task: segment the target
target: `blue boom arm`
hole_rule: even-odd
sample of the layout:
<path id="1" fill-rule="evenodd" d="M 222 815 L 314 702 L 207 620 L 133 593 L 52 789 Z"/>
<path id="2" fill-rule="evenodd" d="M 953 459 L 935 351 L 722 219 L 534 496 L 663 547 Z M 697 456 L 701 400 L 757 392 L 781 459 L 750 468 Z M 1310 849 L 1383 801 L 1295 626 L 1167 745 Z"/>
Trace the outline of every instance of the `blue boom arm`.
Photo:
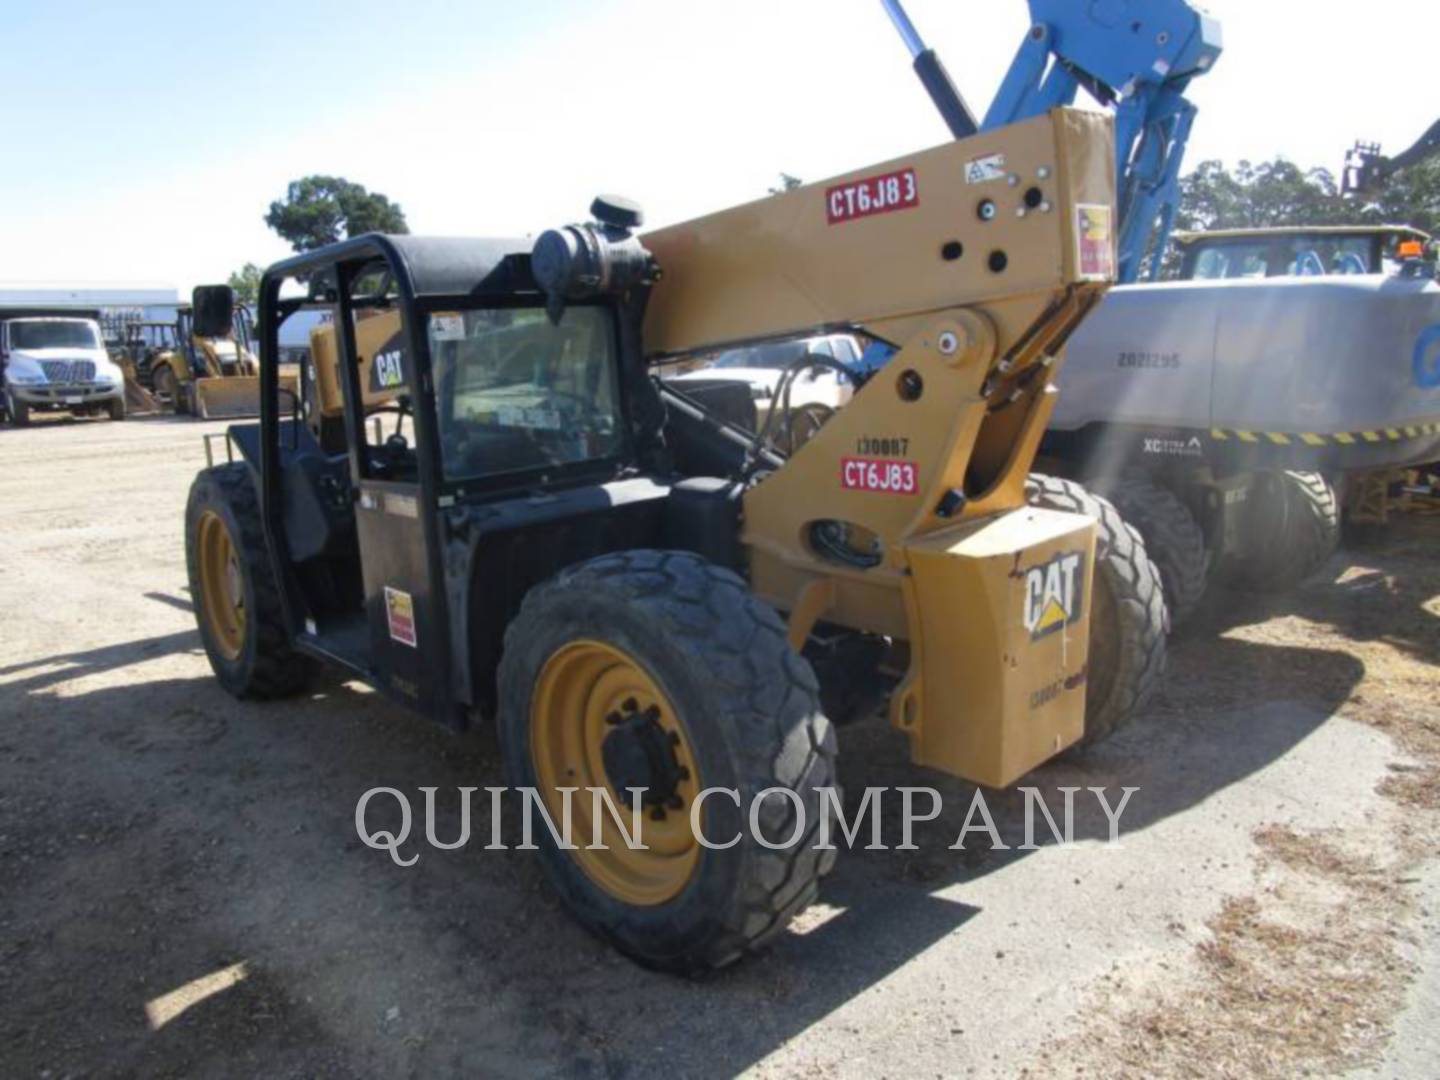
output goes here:
<path id="1" fill-rule="evenodd" d="M 1119 187 L 1118 278 L 1123 284 L 1137 280 L 1146 251 L 1154 249 L 1150 276 L 1156 275 L 1177 207 L 1180 169 L 1196 109 L 1184 96 L 1191 79 L 1211 69 L 1222 51 L 1220 24 L 1182 0 L 1028 0 L 1032 24 L 980 128 L 987 130 L 1040 115 L 1054 108 L 1072 104 L 1081 88 L 1115 111 Z M 907 18 L 902 33 L 917 60 L 923 46 Z M 947 88 L 927 79 L 926 86 L 945 115 Z M 897 1 L 886 0 L 886 7 L 899 28 Z M 952 85 L 947 92 L 959 100 Z"/>

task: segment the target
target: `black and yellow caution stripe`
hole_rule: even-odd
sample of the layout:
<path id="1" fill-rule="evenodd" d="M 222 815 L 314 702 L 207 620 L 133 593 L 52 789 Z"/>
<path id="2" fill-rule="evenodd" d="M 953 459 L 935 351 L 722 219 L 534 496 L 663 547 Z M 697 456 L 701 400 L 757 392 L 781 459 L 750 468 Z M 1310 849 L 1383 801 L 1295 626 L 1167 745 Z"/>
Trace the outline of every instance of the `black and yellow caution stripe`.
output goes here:
<path id="1" fill-rule="evenodd" d="M 1238 429 L 1211 428 L 1210 435 L 1213 441 L 1282 446 L 1350 446 L 1404 441 L 1408 439 L 1440 435 L 1440 420 L 1422 423 L 1350 432 L 1329 433 L 1261 431 Z"/>

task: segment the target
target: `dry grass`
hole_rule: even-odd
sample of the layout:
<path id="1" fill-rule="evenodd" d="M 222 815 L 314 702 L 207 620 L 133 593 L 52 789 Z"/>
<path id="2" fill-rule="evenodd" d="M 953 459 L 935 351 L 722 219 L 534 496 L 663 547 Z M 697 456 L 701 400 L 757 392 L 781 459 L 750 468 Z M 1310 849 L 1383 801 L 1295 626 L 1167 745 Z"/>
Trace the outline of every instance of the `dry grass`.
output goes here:
<path id="1" fill-rule="evenodd" d="M 1045 1058 L 1048 1068 L 1123 1077 L 1291 1077 L 1310 1071 L 1335 1072 L 1377 1061 L 1388 1036 L 1387 1023 L 1400 1001 L 1410 968 L 1398 953 L 1393 929 L 1407 904 L 1402 888 L 1372 861 L 1347 853 L 1329 839 L 1272 826 L 1257 831 L 1263 878 L 1290 876 L 1269 873 L 1278 867 L 1303 876 L 1299 882 L 1270 885 L 1262 896 L 1229 897 L 1207 925 L 1211 937 L 1196 946 L 1194 969 L 1185 978 L 1153 989 L 1145 1006 L 1126 1006 L 1119 996 L 1103 1002 L 1086 1030 L 1055 1047 Z"/>
<path id="2" fill-rule="evenodd" d="M 1417 860 L 1433 856 L 1440 831 L 1440 680 L 1435 676 L 1440 647 L 1440 562 L 1434 558 L 1434 524 L 1401 525 L 1400 537 L 1418 540 L 1380 558 L 1384 568 L 1352 570 L 1333 587 L 1309 590 L 1304 617 L 1237 628 L 1230 633 L 1259 643 L 1273 637 L 1345 650 L 1365 663 L 1365 676 L 1340 709 L 1342 715 L 1381 730 L 1393 739 L 1400 755 L 1377 790 L 1397 807 L 1381 860 L 1354 850 L 1363 841 L 1358 825 L 1353 833 L 1304 834 L 1276 824 L 1257 829 L 1256 893 L 1226 898 L 1178 978 L 1165 969 L 1139 994 L 1134 986 L 1101 992 L 1081 1032 L 1054 1045 L 1044 1056 L 1045 1069 L 1073 1074 L 1136 1077 L 1282 1077 L 1349 1070 L 1379 1060 L 1414 968 L 1399 952 L 1400 935 L 1414 904 L 1401 879 Z M 1347 578 L 1371 583 L 1363 596 L 1344 588 Z"/>

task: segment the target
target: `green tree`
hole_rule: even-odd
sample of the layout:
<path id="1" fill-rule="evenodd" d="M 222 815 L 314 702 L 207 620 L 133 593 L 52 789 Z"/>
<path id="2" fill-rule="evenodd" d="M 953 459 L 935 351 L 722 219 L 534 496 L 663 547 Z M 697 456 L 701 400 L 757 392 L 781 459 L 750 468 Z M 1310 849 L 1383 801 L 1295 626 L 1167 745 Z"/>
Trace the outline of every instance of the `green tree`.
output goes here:
<path id="1" fill-rule="evenodd" d="M 263 269 L 248 261 L 241 269 L 234 272 L 229 276 L 228 284 L 235 293 L 238 301 L 253 310 L 257 304 L 259 287 Z"/>
<path id="2" fill-rule="evenodd" d="M 803 185 L 803 181 L 799 178 L 783 172 L 779 173 L 779 185 L 767 189 L 768 193 L 772 195 L 778 195 L 795 189 Z"/>
<path id="3" fill-rule="evenodd" d="M 1362 207 L 1367 220 L 1411 225 L 1433 235 L 1440 234 L 1440 159 L 1433 159 L 1427 163 L 1411 167 L 1396 174 L 1385 186 L 1378 198 Z"/>
<path id="4" fill-rule="evenodd" d="M 1304 171 L 1282 158 L 1256 165 L 1244 160 L 1230 173 L 1219 161 L 1205 161 L 1181 181 L 1181 201 L 1175 224 L 1182 229 L 1213 229 L 1280 226 L 1370 224 L 1408 224 L 1434 234 L 1440 227 L 1440 159 L 1396 173 L 1378 194 L 1363 198 L 1341 196 L 1334 175 L 1323 167 Z"/>
<path id="5" fill-rule="evenodd" d="M 361 185 L 339 177 L 314 175 L 290 182 L 284 198 L 271 203 L 264 221 L 299 252 L 309 251 L 343 239 L 369 232 L 408 233 L 408 227 L 401 207 L 382 194 L 368 191 Z"/>
<path id="6" fill-rule="evenodd" d="M 1305 172 L 1284 158 L 1255 164 L 1242 160 L 1232 174 L 1218 161 L 1203 161 L 1193 173 L 1181 179 L 1181 202 L 1176 222 L 1180 229 L 1215 229 L 1348 223 L 1354 219 L 1356 208 L 1340 197 L 1334 176 L 1325 169 L 1313 168 Z"/>

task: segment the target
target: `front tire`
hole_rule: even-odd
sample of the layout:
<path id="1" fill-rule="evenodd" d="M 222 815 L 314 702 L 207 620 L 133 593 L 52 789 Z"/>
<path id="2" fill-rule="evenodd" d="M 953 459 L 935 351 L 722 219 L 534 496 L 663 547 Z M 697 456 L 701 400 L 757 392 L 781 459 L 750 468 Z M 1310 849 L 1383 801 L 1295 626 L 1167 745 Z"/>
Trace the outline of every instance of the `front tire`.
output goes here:
<path id="1" fill-rule="evenodd" d="M 1073 481 L 1033 473 L 1026 484 L 1029 504 L 1089 516 L 1097 522 L 1097 542 L 1090 619 L 1090 652 L 1087 682 L 1085 732 L 1077 746 L 1092 746 L 1130 723 L 1153 695 L 1164 671 L 1168 622 L 1160 573 L 1148 557 L 1141 536 L 1126 524 L 1112 504 Z"/>
<path id="2" fill-rule="evenodd" d="M 125 420 L 127 415 L 125 402 L 123 398 L 117 398 L 108 401 L 106 407 L 109 417 L 113 421 L 121 421 Z"/>
<path id="3" fill-rule="evenodd" d="M 814 850 L 824 788 L 835 786 L 836 739 L 819 703 L 819 688 L 809 665 L 789 647 L 784 624 L 735 574 L 688 553 L 641 550 L 604 556 L 573 567 L 531 590 L 507 632 L 499 673 L 499 726 L 503 758 L 512 787 L 538 788 L 554 820 L 560 821 L 557 783 L 576 787 L 574 850 L 561 849 L 542 825 L 538 837 L 546 873 L 577 921 L 648 967 L 684 974 L 719 968 L 768 943 L 814 899 L 836 852 Z M 645 787 L 649 798 L 640 835 L 652 852 L 627 851 L 607 818 L 609 852 L 591 851 L 590 787 L 607 788 L 628 825 L 630 785 Z M 705 797 L 701 829 L 721 850 L 702 847 L 688 826 L 695 797 L 709 787 L 739 792 L 739 806 L 725 793 Z M 750 806 L 761 792 L 775 787 L 795 793 L 799 804 L 773 793 L 761 803 L 758 838 L 747 825 Z M 784 843 L 795 842 L 775 851 L 760 842 Z"/>
<path id="4" fill-rule="evenodd" d="M 27 403 L 17 400 L 11 396 L 8 400 L 8 410 L 11 424 L 15 427 L 25 427 L 31 424 L 31 412 L 30 407 Z"/>
<path id="5" fill-rule="evenodd" d="M 201 471 L 193 482 L 186 511 L 186 548 L 190 590 L 201 638 L 214 673 L 225 689 L 237 698 L 267 699 L 294 695 L 307 687 L 315 671 L 314 661 L 294 651 L 284 621 L 280 595 L 264 541 L 259 504 L 250 467 L 241 461 Z"/>

